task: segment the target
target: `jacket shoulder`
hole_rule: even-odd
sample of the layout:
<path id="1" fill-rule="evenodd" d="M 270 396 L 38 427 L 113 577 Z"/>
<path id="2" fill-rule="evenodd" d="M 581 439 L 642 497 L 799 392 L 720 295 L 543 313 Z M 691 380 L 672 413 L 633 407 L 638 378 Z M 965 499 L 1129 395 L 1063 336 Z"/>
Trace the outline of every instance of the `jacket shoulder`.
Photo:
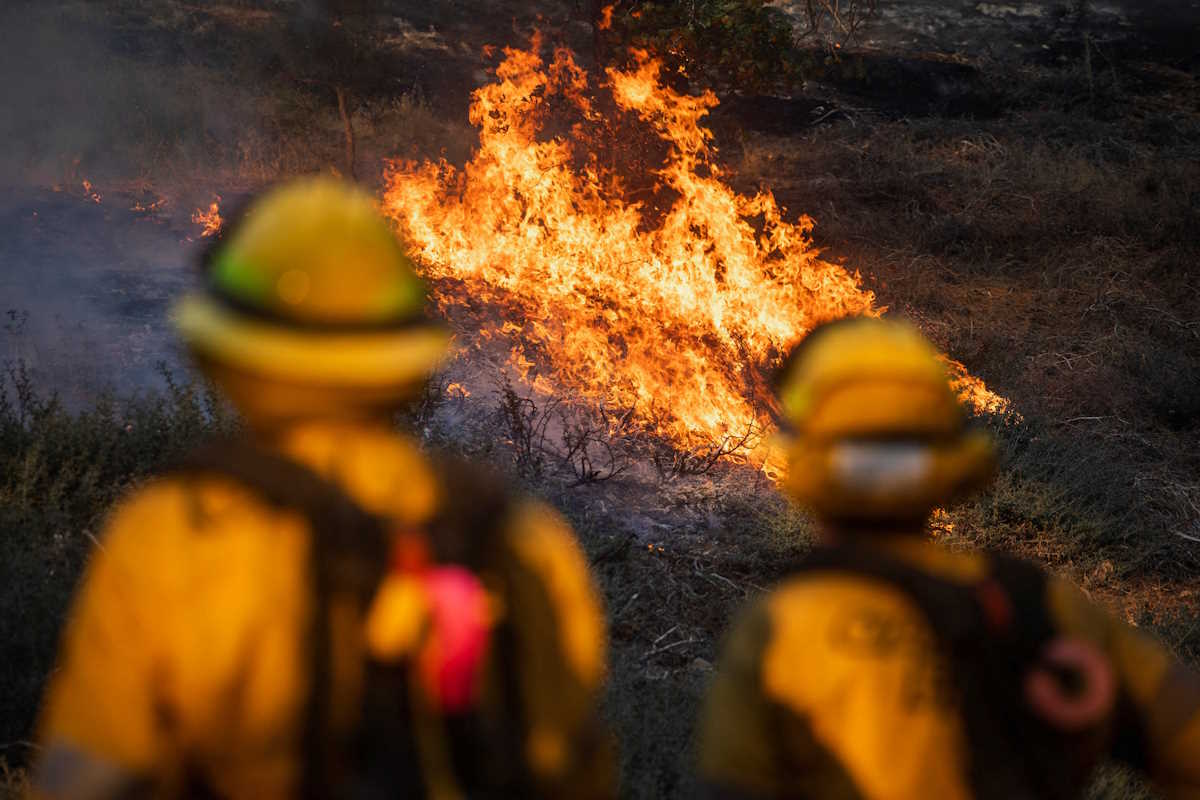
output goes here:
<path id="1" fill-rule="evenodd" d="M 66 699 L 93 692 L 109 693 L 132 709 L 154 696 L 177 726 L 179 734 L 214 745 L 228 730 L 215 716 L 232 697 L 244 702 L 237 713 L 270 729 L 290 714 L 303 677 L 295 668 L 308 608 L 307 527 L 303 519 L 262 504 L 251 493 L 228 481 L 167 476 L 146 483 L 116 506 L 93 552 L 68 623 L 56 692 Z M 248 673 L 257 689 L 248 695 L 233 690 Z M 137 723 L 157 737 L 149 711 Z M 110 729 L 100 725 L 95 736 L 110 735 Z"/>
<path id="2" fill-rule="evenodd" d="M 507 515 L 503 532 L 508 548 L 523 571 L 541 586 L 552 609 L 567 659 L 576 675 L 585 686 L 596 686 L 601 682 L 605 668 L 606 630 L 602 605 L 591 575 L 586 557 L 567 521 L 549 506 L 533 500 L 518 499 Z"/>
<path id="3" fill-rule="evenodd" d="M 178 613 L 187 621 L 220 607 L 228 612 L 226 621 L 258 619 L 282 596 L 290 598 L 285 605 L 295 604 L 303 595 L 309 538 L 307 522 L 299 513 L 272 507 L 232 480 L 168 476 L 150 481 L 120 503 L 111 514 L 88 566 L 89 584 L 114 587 L 114 600 L 144 608 L 151 615 Z M 193 627 L 202 627 L 202 621 L 195 619 Z"/>
<path id="4" fill-rule="evenodd" d="M 149 481 L 117 503 L 107 520 L 100 546 L 109 551 L 128 547 L 149 548 L 166 548 L 178 546 L 200 534 L 213 538 L 249 527 L 271 527 L 280 515 L 299 517 L 295 513 L 276 508 L 230 478 L 202 475 L 166 475 Z"/>

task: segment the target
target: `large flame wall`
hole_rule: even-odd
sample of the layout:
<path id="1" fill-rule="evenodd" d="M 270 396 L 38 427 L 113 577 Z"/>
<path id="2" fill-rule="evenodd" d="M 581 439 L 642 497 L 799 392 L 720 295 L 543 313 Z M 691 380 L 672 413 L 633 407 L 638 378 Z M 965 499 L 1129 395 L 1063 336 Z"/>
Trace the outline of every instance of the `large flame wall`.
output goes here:
<path id="1" fill-rule="evenodd" d="M 508 342 L 511 364 L 539 390 L 565 389 L 610 406 L 635 409 L 643 423 L 685 447 L 717 442 L 767 422 L 764 374 L 818 322 L 851 314 L 880 312 L 856 273 L 821 259 L 810 241 L 812 222 L 806 215 L 789 222 L 770 192 L 750 196 L 733 191 L 714 155 L 711 133 L 702 122 L 717 100 L 710 92 L 694 97 L 663 86 L 658 63 L 639 53 L 631 70 L 608 69 L 605 87 L 617 109 L 662 140 L 667 156 L 655 173 L 657 194 L 672 198 L 666 207 L 651 209 L 629 199 L 628 178 L 602 166 L 595 147 L 581 163 L 575 143 L 599 116 L 586 75 L 562 49 L 547 64 L 534 47 L 527 51 L 508 49 L 492 83 L 474 92 L 470 119 L 479 130 L 479 148 L 462 170 L 446 163 L 392 162 L 383 203 L 435 285 L 504 307 L 503 321 L 486 324 L 481 336 Z M 551 105 L 568 106 L 579 121 L 570 134 L 549 136 L 546 123 Z M 449 295 L 436 298 L 443 306 L 462 299 Z"/>

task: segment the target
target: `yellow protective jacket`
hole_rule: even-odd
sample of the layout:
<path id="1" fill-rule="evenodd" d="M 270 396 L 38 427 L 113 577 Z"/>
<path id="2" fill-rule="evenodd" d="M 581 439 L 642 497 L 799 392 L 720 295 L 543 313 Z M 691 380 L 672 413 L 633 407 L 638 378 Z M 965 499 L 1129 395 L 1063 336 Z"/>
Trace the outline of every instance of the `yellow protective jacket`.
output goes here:
<path id="1" fill-rule="evenodd" d="M 310 651 L 306 643 L 313 603 L 308 567 L 311 539 L 304 516 L 267 503 L 229 478 L 174 475 L 151 482 L 116 508 L 92 556 L 65 631 L 58 664 L 46 691 L 38 732 L 43 751 L 33 779 L 38 796 L 69 798 L 113 797 L 136 788 L 171 797 L 200 782 L 224 797 L 291 797 L 301 792 L 301 728 L 310 683 Z M 596 704 L 605 671 L 606 637 L 602 612 L 583 556 L 564 520 L 540 503 L 517 500 L 501 530 L 521 580 L 506 582 L 506 595 L 494 599 L 512 632 L 508 675 L 516 677 L 521 704 L 521 748 L 537 792 L 545 796 L 611 797 L 610 743 L 596 727 Z M 412 443 L 386 430 L 361 426 L 312 424 L 289 431 L 276 442 L 277 449 L 338 486 L 366 510 L 396 523 L 397 529 L 421 528 L 443 499 L 433 469 Z M 332 716 L 350 721 L 361 707 L 362 629 L 334 630 Z M 454 783 L 425 775 L 429 796 L 454 797 Z M 499 668 L 487 661 L 482 682 L 492 688 Z M 485 688 L 482 703 L 493 702 L 495 693 Z"/>
<path id="2" fill-rule="evenodd" d="M 965 722 L 945 691 L 948 667 L 937 654 L 927 618 L 901 589 L 856 574 L 800 573 L 746 608 L 728 634 L 700 724 L 699 753 L 701 778 L 715 796 L 736 798 L 867 798 L 871 800 L 970 799 Z M 1118 683 L 1140 721 L 1149 773 L 1167 798 L 1200 798 L 1200 677 L 1175 662 L 1160 644 L 1094 606 L 1070 584 L 1052 578 L 1046 585 L 1045 609 L 1061 634 L 1086 639 L 1110 658 Z M 889 557 L 946 580 L 974 583 L 989 575 L 989 558 L 979 553 L 951 552 L 916 537 L 897 537 L 877 543 Z"/>

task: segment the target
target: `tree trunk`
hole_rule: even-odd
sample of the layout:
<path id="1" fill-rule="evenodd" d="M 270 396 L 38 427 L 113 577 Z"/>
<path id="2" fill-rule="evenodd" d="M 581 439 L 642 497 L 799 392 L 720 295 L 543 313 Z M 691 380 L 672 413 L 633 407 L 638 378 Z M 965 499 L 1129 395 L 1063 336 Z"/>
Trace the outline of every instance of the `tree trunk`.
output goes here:
<path id="1" fill-rule="evenodd" d="M 345 87 L 338 85 L 335 89 L 338 104 L 338 108 L 344 127 L 346 172 L 351 179 L 357 180 L 355 167 L 356 151 L 355 134 L 351 117 L 349 113 L 346 96 L 347 92 Z"/>

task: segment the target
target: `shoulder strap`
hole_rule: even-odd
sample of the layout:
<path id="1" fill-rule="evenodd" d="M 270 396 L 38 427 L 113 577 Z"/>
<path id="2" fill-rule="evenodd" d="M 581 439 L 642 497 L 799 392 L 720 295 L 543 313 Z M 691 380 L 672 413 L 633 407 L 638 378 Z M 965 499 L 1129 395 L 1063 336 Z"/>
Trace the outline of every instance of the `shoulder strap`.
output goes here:
<path id="1" fill-rule="evenodd" d="M 197 451 L 175 468 L 178 473 L 209 474 L 234 480 L 272 506 L 301 512 L 308 521 L 311 535 L 310 578 L 315 605 L 309 634 L 312 674 L 303 732 L 303 790 L 307 797 L 326 798 L 341 796 L 343 748 L 333 731 L 331 706 L 332 696 L 331 609 L 333 596 L 351 598 L 364 613 L 387 568 L 389 544 L 385 522 L 365 510 L 337 485 L 288 457 L 242 443 L 220 443 Z"/>
<path id="2" fill-rule="evenodd" d="M 989 553 L 989 579 L 975 593 L 981 602 L 987 603 L 987 593 L 993 585 L 1002 590 L 1010 621 L 1006 626 L 991 626 L 1006 628 L 993 634 L 1003 635 L 1011 647 L 1019 649 L 1022 662 L 1032 663 L 1046 644 L 1056 636 L 1057 631 L 1046 604 L 1048 579 L 1044 571 L 1032 563 L 1006 554 Z"/>
<path id="3" fill-rule="evenodd" d="M 983 627 L 984 621 L 969 586 L 939 579 L 915 567 L 863 546 L 840 545 L 835 547 L 819 547 L 811 551 L 801 560 L 795 569 L 797 573 L 822 572 L 840 572 L 881 582 L 901 591 L 916 605 L 931 627 L 940 645 L 951 651 L 959 648 L 959 643 L 970 639 Z"/>
<path id="4" fill-rule="evenodd" d="M 365 510 L 339 486 L 305 466 L 281 454 L 247 444 L 228 442 L 208 446 L 193 453 L 174 468 L 177 472 L 210 474 L 229 479 L 248 489 L 271 506 L 300 512 L 309 522 L 313 539 L 313 566 L 330 588 L 348 592 L 365 601 L 370 600 L 386 567 L 389 546 L 385 521 Z"/>
<path id="5" fill-rule="evenodd" d="M 514 504 L 513 499 L 506 485 L 492 472 L 468 461 L 441 454 L 433 460 L 434 471 L 442 491 L 442 502 L 429 526 L 430 543 L 438 562 L 458 564 L 476 572 L 495 564 L 504 557 L 503 527 Z"/>

